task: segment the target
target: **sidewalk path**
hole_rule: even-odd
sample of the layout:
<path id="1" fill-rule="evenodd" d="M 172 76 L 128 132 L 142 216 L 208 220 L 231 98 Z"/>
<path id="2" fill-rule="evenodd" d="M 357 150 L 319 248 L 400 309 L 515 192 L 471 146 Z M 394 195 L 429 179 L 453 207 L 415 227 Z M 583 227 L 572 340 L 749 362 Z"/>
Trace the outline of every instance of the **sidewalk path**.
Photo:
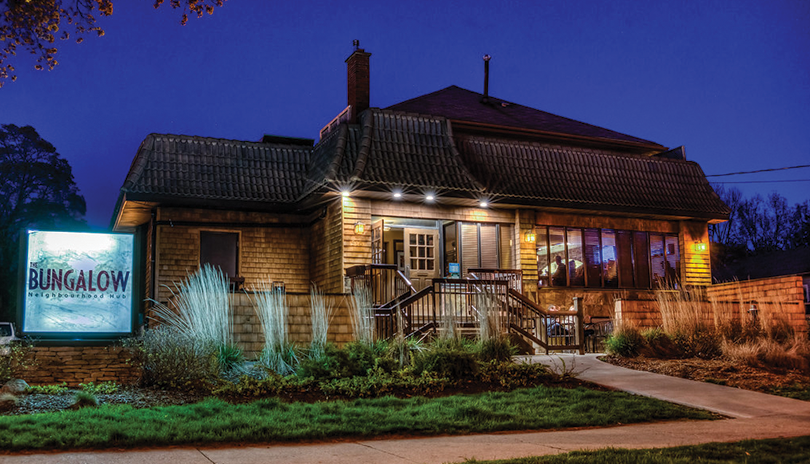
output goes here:
<path id="1" fill-rule="evenodd" d="M 561 453 L 576 450 L 610 447 L 633 448 L 667 447 L 711 442 L 800 436 L 810 434 L 810 403 L 722 386 L 626 369 L 597 361 L 596 355 L 562 355 L 558 356 L 532 356 L 531 361 L 576 371 L 578 378 L 638 394 L 717 412 L 731 418 L 717 421 L 681 421 L 568 431 L 513 433 L 386 440 L 366 440 L 325 444 L 285 445 L 258 445 L 222 448 L 172 448 L 159 450 L 79 452 L 0 456 L 0 463 L 17 464 L 74 463 L 100 464 L 105 463 L 193 464 L 314 463 L 393 463 L 457 463 L 469 458 L 484 459 L 497 459 Z"/>

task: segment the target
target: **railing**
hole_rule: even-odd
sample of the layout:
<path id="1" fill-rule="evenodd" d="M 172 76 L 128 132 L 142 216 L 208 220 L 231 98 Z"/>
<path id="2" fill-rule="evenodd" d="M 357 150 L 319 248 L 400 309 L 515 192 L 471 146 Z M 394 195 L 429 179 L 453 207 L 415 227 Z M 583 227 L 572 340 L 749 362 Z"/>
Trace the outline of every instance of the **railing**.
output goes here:
<path id="1" fill-rule="evenodd" d="M 346 275 L 350 278 L 352 293 L 358 285 L 363 285 L 370 290 L 373 306 L 384 306 L 388 303 L 395 300 L 402 295 L 413 289 L 410 282 L 398 269 L 396 265 L 374 264 L 364 265 L 353 266 L 346 269 Z"/>
<path id="2" fill-rule="evenodd" d="M 467 271 L 473 278 L 481 280 L 506 280 L 509 284 L 509 288 L 522 293 L 522 270 L 508 269 L 501 269 L 471 268 Z"/>
<path id="3" fill-rule="evenodd" d="M 518 333 L 545 349 L 546 353 L 550 351 L 579 350 L 580 354 L 584 354 L 584 334 L 582 298 L 574 297 L 574 311 L 553 311 L 542 308 L 520 293 L 510 289 L 509 296 L 510 317 L 509 322 L 510 330 Z"/>

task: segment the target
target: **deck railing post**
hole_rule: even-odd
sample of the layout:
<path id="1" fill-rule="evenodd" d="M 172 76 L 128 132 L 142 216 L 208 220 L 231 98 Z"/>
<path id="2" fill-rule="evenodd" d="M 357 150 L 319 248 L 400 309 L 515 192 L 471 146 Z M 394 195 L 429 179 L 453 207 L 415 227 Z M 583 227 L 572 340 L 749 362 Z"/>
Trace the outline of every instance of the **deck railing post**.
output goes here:
<path id="1" fill-rule="evenodd" d="M 580 355 L 584 355 L 584 350 L 585 346 L 584 339 L 583 310 L 584 312 L 583 297 L 574 297 L 573 301 L 576 314 L 577 343 L 579 346 L 579 351 Z"/>

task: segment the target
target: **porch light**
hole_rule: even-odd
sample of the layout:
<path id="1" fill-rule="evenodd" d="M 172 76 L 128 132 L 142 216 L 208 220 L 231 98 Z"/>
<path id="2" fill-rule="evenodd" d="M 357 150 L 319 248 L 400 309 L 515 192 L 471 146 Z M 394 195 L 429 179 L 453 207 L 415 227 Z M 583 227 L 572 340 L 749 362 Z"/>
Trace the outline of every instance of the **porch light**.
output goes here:
<path id="1" fill-rule="evenodd" d="M 341 195 L 345 198 L 350 196 L 350 191 L 348 189 L 344 189 L 342 190 L 341 191 Z"/>
<path id="2" fill-rule="evenodd" d="M 536 235 L 537 234 L 530 230 L 525 233 L 524 238 L 525 242 L 529 243 L 533 243 L 536 242 Z"/>
<path id="3" fill-rule="evenodd" d="M 364 234 L 365 227 L 363 223 L 358 221 L 359 222 L 356 222 L 354 226 L 354 230 L 355 234 L 360 235 Z"/>
<path id="4" fill-rule="evenodd" d="M 435 197 L 433 196 L 435 195 L 430 194 L 426 195 L 426 201 L 430 202 L 434 201 Z"/>
<path id="5" fill-rule="evenodd" d="M 707 245 L 706 243 L 701 241 L 697 241 L 694 245 L 694 251 L 699 253 L 704 252 L 707 250 Z"/>
<path id="6" fill-rule="evenodd" d="M 479 204 L 479 205 L 481 208 L 485 208 L 488 207 L 488 202 L 485 200 L 481 200 Z"/>
<path id="7" fill-rule="evenodd" d="M 394 191 L 393 196 L 396 199 L 400 199 L 402 197 L 402 193 L 400 192 L 395 192 Z"/>

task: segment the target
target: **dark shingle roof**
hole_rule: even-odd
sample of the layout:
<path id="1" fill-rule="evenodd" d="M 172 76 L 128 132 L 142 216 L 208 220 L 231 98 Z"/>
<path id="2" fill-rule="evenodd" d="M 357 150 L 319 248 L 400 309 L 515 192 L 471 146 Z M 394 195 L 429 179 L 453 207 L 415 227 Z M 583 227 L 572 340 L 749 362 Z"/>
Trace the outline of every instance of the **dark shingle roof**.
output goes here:
<path id="1" fill-rule="evenodd" d="M 368 184 L 450 190 L 479 191 L 481 187 L 470 174 L 460 158 L 449 134 L 449 126 L 444 118 L 427 117 L 381 110 L 372 110 L 364 114 L 363 123 L 364 135 L 359 148 L 356 166 L 352 174 L 352 180 Z"/>
<path id="2" fill-rule="evenodd" d="M 271 144 L 179 135 L 150 134 L 141 144 L 122 189 L 128 196 L 144 199 L 169 197 L 232 201 L 282 203 L 292 203 L 298 199 L 305 184 L 305 176 L 313 148 L 297 145 Z"/>
<path id="3" fill-rule="evenodd" d="M 372 108 L 362 113 L 360 124 L 341 124 L 313 147 L 297 144 L 262 143 L 176 135 L 150 134 L 141 144 L 122 189 L 116 209 L 117 214 L 125 196 L 127 200 L 183 205 L 216 202 L 219 207 L 280 209 L 305 207 L 322 192 L 346 185 L 362 190 L 387 191 L 398 188 L 414 191 L 435 190 L 448 197 L 475 199 L 485 194 L 504 204 L 717 219 L 727 219 L 728 208 L 712 190 L 698 164 L 680 159 L 630 154 L 620 148 L 612 149 L 552 144 L 544 137 L 536 140 L 453 132 L 453 122 L 442 116 L 433 116 Z"/>
<path id="4" fill-rule="evenodd" d="M 591 208 L 608 210 L 722 218 L 728 214 L 728 208 L 713 191 L 699 165 L 693 162 L 628 154 L 604 149 L 592 149 L 481 136 L 457 135 L 455 139 L 461 154 L 471 171 L 486 188 L 502 197 L 516 199 L 535 204 L 586 209 Z"/>
<path id="5" fill-rule="evenodd" d="M 390 106 L 388 110 L 444 117 L 451 120 L 465 121 L 491 125 L 518 128 L 585 137 L 636 143 L 646 145 L 661 146 L 653 142 L 552 114 L 490 96 L 488 103 L 481 102 L 484 95 L 455 86 L 450 87 Z"/>

